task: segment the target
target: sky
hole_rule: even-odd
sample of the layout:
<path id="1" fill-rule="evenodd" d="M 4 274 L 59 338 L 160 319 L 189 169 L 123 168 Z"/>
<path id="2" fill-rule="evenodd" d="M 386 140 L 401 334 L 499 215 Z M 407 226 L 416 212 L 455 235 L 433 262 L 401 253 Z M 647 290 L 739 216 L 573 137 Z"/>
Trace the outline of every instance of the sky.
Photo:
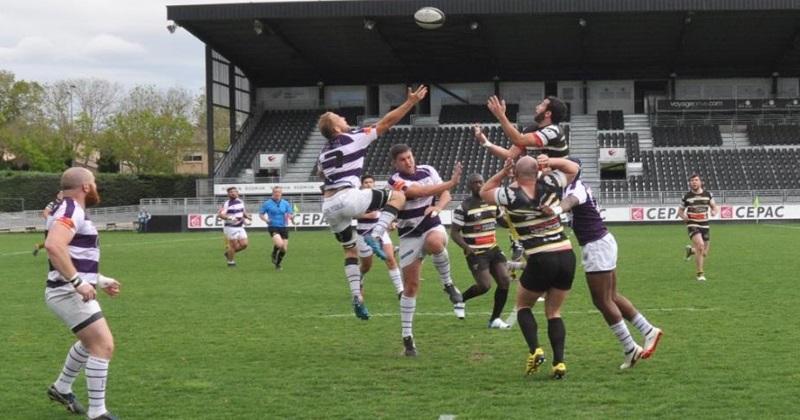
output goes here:
<path id="1" fill-rule="evenodd" d="M 154 85 L 160 88 L 180 87 L 199 92 L 205 86 L 204 44 L 180 27 L 173 35 L 167 31 L 166 5 L 247 2 L 240 0 L 0 0 L 0 69 L 13 72 L 16 78 L 46 83 L 69 78 L 100 78 L 120 83 L 129 88 L 136 85 Z"/>

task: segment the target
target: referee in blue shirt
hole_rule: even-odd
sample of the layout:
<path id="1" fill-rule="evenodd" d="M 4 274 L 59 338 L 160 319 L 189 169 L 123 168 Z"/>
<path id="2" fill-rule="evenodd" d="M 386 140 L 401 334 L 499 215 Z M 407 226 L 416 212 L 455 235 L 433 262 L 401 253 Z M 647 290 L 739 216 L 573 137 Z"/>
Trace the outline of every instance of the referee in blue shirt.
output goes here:
<path id="1" fill-rule="evenodd" d="M 292 207 L 290 203 L 282 198 L 282 188 L 279 186 L 274 186 L 272 193 L 272 197 L 264 202 L 261 207 L 259 213 L 259 217 L 268 224 L 268 231 L 273 241 L 272 262 L 275 266 L 277 270 L 281 270 L 281 263 L 288 249 L 288 239 L 289 235 L 287 226 L 289 221 L 292 217 L 293 213 Z"/>

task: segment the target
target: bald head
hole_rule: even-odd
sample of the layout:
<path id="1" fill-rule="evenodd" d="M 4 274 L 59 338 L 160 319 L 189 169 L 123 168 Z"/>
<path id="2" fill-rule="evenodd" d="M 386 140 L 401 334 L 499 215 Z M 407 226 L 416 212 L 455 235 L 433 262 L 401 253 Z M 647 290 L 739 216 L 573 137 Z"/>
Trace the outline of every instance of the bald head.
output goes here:
<path id="1" fill-rule="evenodd" d="M 79 167 L 73 167 L 68 169 L 62 174 L 61 181 L 61 189 L 65 191 L 82 187 L 84 185 L 94 183 L 94 175 L 87 169 Z"/>
<path id="2" fill-rule="evenodd" d="M 537 161 L 533 158 L 529 156 L 523 156 L 516 162 L 514 172 L 517 179 L 526 179 L 531 180 L 535 179 L 538 174 L 538 165 Z"/>

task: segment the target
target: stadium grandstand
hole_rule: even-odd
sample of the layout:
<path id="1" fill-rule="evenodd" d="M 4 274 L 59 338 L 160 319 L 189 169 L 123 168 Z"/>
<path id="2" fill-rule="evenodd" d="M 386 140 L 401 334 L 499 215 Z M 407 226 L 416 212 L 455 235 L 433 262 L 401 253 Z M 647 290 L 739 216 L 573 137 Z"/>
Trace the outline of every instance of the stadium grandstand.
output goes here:
<path id="1" fill-rule="evenodd" d="M 572 155 L 583 161 L 583 177 L 605 197 L 615 200 L 657 199 L 664 192 L 683 191 L 689 174 L 702 173 L 713 191 L 782 190 L 800 186 L 798 155 L 800 144 L 800 111 L 797 73 L 800 68 L 800 33 L 797 28 L 798 11 L 795 3 L 776 0 L 744 2 L 726 0 L 698 1 L 493 2 L 437 1 L 426 3 L 398 0 L 377 2 L 360 1 L 168 6 L 168 18 L 205 42 L 209 105 L 230 109 L 234 144 L 208 164 L 216 183 L 255 182 L 265 173 L 258 166 L 258 153 L 284 153 L 286 164 L 269 179 L 282 182 L 315 181 L 314 161 L 325 141 L 313 125 L 322 111 L 332 110 L 345 116 L 352 125 L 369 123 L 403 101 L 404 85 L 419 82 L 432 85 L 432 92 L 408 118 L 368 152 L 366 170 L 384 178 L 392 171 L 387 152 L 391 143 L 408 142 L 417 152 L 418 162 L 432 164 L 446 175 L 457 159 L 465 163 L 464 176 L 472 172 L 490 173 L 500 167 L 499 160 L 486 154 L 472 139 L 470 124 L 482 124 L 495 144 L 510 145 L 484 103 L 494 93 L 507 100 L 510 119 L 524 129 L 532 125 L 533 106 L 546 95 L 557 95 L 569 104 L 570 118 L 566 123 Z M 437 30 L 422 30 L 411 20 L 414 10 L 429 3 L 446 12 L 448 24 Z M 756 16 L 761 23 L 758 31 L 741 31 Z M 609 151 L 619 152 L 613 162 L 605 162 Z M 463 182 L 456 192 L 465 193 Z"/>

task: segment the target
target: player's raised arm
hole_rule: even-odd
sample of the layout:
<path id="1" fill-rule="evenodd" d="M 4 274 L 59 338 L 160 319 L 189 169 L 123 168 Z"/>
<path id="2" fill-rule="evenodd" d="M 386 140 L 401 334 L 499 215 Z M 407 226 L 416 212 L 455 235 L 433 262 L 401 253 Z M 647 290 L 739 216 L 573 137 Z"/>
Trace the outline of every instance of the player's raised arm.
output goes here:
<path id="1" fill-rule="evenodd" d="M 511 123 L 506 114 L 506 105 L 505 100 L 501 100 L 496 96 L 491 96 L 487 102 L 487 107 L 499 122 L 505 134 L 515 146 L 522 147 L 543 147 L 541 140 L 533 133 L 523 134 Z"/>
<path id="2" fill-rule="evenodd" d="M 376 125 L 377 134 L 380 136 L 389 131 L 390 128 L 396 124 L 418 103 L 427 95 L 427 86 L 421 85 L 414 91 L 409 87 L 407 90 L 407 97 L 406 101 L 395 109 L 387 113 Z"/>
<path id="3" fill-rule="evenodd" d="M 507 159 L 502 169 L 485 182 L 480 191 L 480 198 L 489 204 L 495 204 L 500 205 L 507 204 L 509 203 L 500 203 L 496 198 L 496 190 L 500 188 L 504 179 L 511 174 L 514 164 L 513 160 Z"/>
<path id="4" fill-rule="evenodd" d="M 446 191 L 448 192 L 448 202 L 449 200 L 449 190 L 456 186 L 459 183 L 462 171 L 462 166 L 461 162 L 457 162 L 450 180 L 434 185 L 425 185 L 413 184 L 403 189 L 407 198 L 411 199 L 435 195 L 439 195 Z"/>
<path id="5" fill-rule="evenodd" d="M 507 149 L 501 146 L 491 143 L 484 133 L 482 131 L 480 125 L 473 125 L 473 134 L 479 145 L 485 148 L 493 155 L 502 159 L 514 159 L 522 153 L 522 149 L 518 147 L 512 147 L 511 149 Z"/>

